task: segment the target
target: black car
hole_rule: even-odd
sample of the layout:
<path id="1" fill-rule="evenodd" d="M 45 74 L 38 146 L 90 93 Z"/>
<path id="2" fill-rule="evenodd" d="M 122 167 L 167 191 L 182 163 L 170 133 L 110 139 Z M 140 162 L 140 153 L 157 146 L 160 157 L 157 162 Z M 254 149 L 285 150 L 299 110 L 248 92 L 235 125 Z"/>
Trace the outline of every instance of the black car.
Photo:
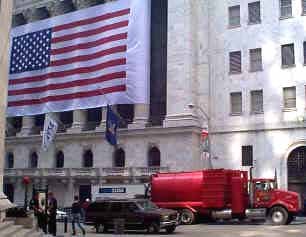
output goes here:
<path id="1" fill-rule="evenodd" d="M 110 229 L 114 229 L 115 224 L 116 220 L 121 220 L 124 224 L 124 228 L 127 230 L 146 230 L 150 233 L 158 233 L 161 229 L 165 229 L 168 234 L 174 232 L 178 223 L 178 212 L 173 210 L 158 208 L 155 204 L 150 201 L 146 199 L 129 199 L 125 200 L 109 199 L 106 200 L 102 200 L 96 201 L 90 204 L 87 209 L 85 217 L 85 223 L 89 225 L 94 225 L 97 232 L 105 232 Z"/>

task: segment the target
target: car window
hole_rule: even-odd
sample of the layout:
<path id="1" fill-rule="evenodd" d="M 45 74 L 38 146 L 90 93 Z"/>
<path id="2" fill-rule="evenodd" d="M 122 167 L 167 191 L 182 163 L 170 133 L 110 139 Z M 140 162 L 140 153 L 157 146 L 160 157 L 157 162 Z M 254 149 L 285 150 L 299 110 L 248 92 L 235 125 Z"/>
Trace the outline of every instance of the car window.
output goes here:
<path id="1" fill-rule="evenodd" d="M 134 211 L 139 209 L 137 205 L 133 202 L 127 202 L 129 203 L 125 203 L 124 208 L 126 211 L 130 212 L 134 212 Z"/>
<path id="2" fill-rule="evenodd" d="M 139 201 L 137 202 L 141 208 L 146 209 L 144 210 L 149 209 L 157 209 L 158 207 L 152 202 L 148 200 L 142 200 L 144 201 Z"/>
<path id="3" fill-rule="evenodd" d="M 111 202 L 111 209 L 110 207 L 111 212 L 121 212 L 123 207 L 122 208 L 122 203 L 117 202 L 113 202 L 112 204 Z"/>
<path id="4" fill-rule="evenodd" d="M 106 211 L 107 209 L 107 203 L 103 202 L 103 203 L 98 202 L 100 203 L 93 203 L 90 205 L 89 206 L 87 210 L 87 212 L 90 211 L 100 211 L 98 212 L 102 211 Z"/>

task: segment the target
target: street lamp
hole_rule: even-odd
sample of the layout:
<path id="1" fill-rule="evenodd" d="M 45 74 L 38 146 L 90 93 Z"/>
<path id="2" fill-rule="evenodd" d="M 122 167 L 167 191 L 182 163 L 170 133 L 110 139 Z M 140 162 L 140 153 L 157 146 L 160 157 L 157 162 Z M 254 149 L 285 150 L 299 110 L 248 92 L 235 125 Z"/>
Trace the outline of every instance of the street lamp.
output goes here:
<path id="1" fill-rule="evenodd" d="M 207 151 L 209 159 L 209 168 L 212 168 L 211 158 L 212 156 L 211 151 L 211 147 L 210 134 L 209 136 L 210 130 L 210 118 L 208 114 L 199 106 L 196 105 L 192 103 L 191 103 L 187 105 L 191 109 L 198 109 L 201 113 L 201 115 L 202 119 L 207 121 L 207 125 L 206 127 L 202 126 L 202 129 L 206 129 L 208 131 L 201 131 L 201 136 L 205 135 L 206 133 L 207 139 Z M 201 152 L 205 152 L 204 148 Z"/>

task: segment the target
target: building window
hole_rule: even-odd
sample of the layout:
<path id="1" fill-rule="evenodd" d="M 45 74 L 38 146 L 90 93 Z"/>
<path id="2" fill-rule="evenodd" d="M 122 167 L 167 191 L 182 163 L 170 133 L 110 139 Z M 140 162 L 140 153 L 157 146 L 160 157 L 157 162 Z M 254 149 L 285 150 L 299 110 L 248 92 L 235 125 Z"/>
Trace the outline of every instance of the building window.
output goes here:
<path id="1" fill-rule="evenodd" d="M 233 115 L 237 114 L 241 114 L 242 112 L 242 93 L 240 92 L 234 92 L 230 94 L 231 104 L 231 114 Z"/>
<path id="2" fill-rule="evenodd" d="M 249 50 L 250 60 L 250 70 L 251 72 L 260 71 L 262 70 L 262 57 L 261 48 L 257 48 L 255 49 L 251 49 Z"/>
<path id="3" fill-rule="evenodd" d="M 158 148 L 154 147 L 149 150 L 148 159 L 148 166 L 151 167 L 159 167 L 160 165 L 160 152 Z"/>
<path id="4" fill-rule="evenodd" d="M 306 0 L 302 0 L 302 14 L 305 15 L 306 13 Z"/>
<path id="5" fill-rule="evenodd" d="M 251 91 L 251 112 L 254 113 L 263 113 L 263 91 L 261 90 L 254 90 L 256 91 Z"/>
<path id="6" fill-rule="evenodd" d="M 241 51 L 234 51 L 236 52 L 231 52 L 229 53 L 230 69 L 230 73 L 241 73 Z"/>
<path id="7" fill-rule="evenodd" d="M 93 167 L 93 154 L 91 150 L 86 150 L 83 155 L 83 166 L 87 168 L 92 167 Z"/>
<path id="8" fill-rule="evenodd" d="M 6 156 L 6 168 L 14 168 L 14 154 L 12 152 L 8 152 Z"/>
<path id="9" fill-rule="evenodd" d="M 248 146 L 242 146 L 242 166 L 252 166 L 253 164 L 253 147 L 250 145 L 246 145 Z"/>
<path id="10" fill-rule="evenodd" d="M 294 66 L 295 64 L 294 48 L 294 44 L 286 44 L 281 46 L 282 54 L 282 65 L 283 67 L 287 67 Z"/>
<path id="11" fill-rule="evenodd" d="M 120 148 L 116 150 L 114 156 L 114 167 L 125 167 L 125 153 L 123 149 L 121 148 Z"/>
<path id="12" fill-rule="evenodd" d="M 240 26 L 240 7 L 238 4 L 237 6 L 233 6 L 228 8 L 229 12 L 229 27 L 236 27 Z"/>
<path id="13" fill-rule="evenodd" d="M 260 2 L 259 1 L 257 2 L 253 2 L 248 4 L 248 18 L 249 24 L 257 24 L 261 22 L 260 6 Z"/>
<path id="14" fill-rule="evenodd" d="M 63 168 L 64 166 L 64 153 L 62 151 L 58 151 L 56 154 L 56 168 Z"/>
<path id="15" fill-rule="evenodd" d="M 287 88 L 283 88 L 284 105 L 284 108 L 287 109 L 291 109 L 296 108 L 296 87 L 285 87 Z"/>
<path id="16" fill-rule="evenodd" d="M 30 165 L 29 163 L 30 168 L 37 168 L 38 166 L 38 156 L 36 152 L 32 152 L 30 155 Z"/>
<path id="17" fill-rule="evenodd" d="M 292 17 L 292 1 L 290 0 L 280 0 L 280 18 L 285 18 Z"/>

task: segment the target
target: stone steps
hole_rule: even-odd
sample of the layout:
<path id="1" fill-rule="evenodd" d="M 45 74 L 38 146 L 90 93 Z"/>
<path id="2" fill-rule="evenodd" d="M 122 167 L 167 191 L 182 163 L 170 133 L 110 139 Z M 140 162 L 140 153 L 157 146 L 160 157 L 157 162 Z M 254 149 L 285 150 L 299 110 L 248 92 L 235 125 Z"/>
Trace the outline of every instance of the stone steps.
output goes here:
<path id="1" fill-rule="evenodd" d="M 37 232 L 37 230 L 32 228 L 24 228 L 24 226 L 20 225 L 14 225 L 14 222 L 12 221 L 8 221 L 0 223 L 0 237 L 43 237 L 43 233 L 41 232 Z"/>

